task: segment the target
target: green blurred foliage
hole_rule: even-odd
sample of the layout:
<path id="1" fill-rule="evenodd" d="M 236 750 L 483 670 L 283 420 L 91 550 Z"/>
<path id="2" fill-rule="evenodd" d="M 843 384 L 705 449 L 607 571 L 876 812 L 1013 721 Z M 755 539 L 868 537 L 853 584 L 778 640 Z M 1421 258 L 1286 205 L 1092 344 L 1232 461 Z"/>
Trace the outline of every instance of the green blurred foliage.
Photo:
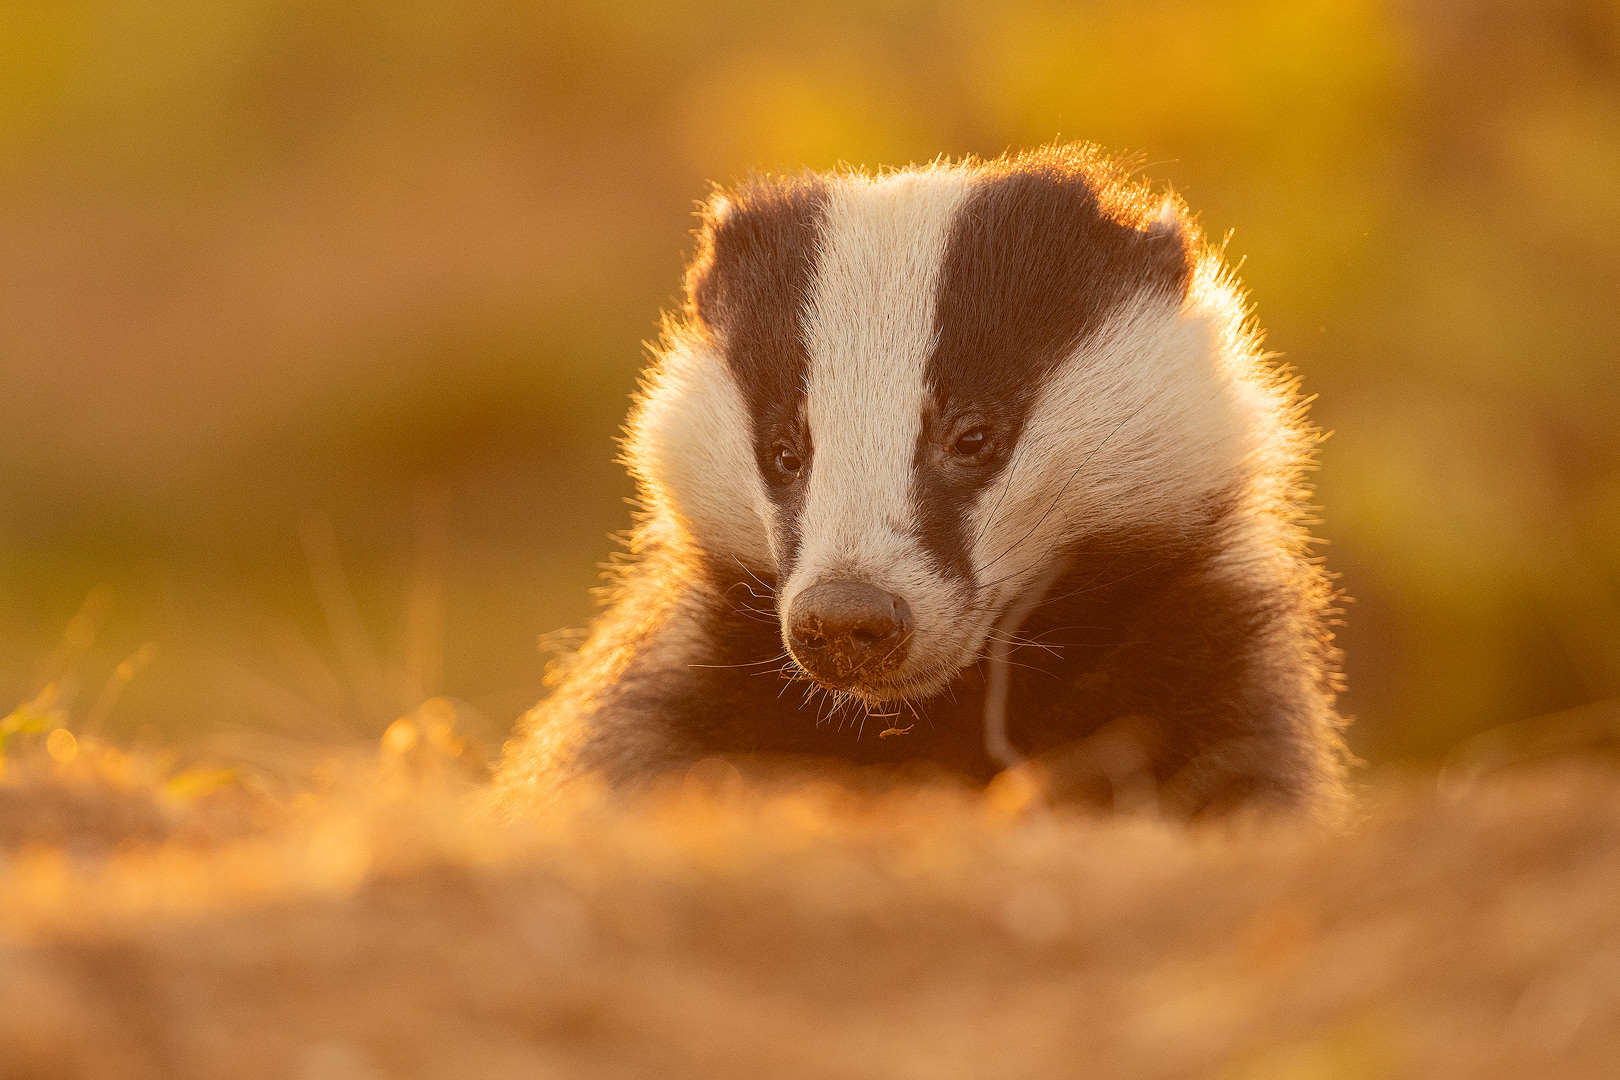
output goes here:
<path id="1" fill-rule="evenodd" d="M 1620 696 L 1620 389 L 1611 319 L 1620 309 L 1620 12 L 1612 0 L 1298 0 L 943 3 L 817 0 L 785 5 L 650 0 L 584 5 L 323 0 L 109 1 L 93 4 L 13 3 L 0 10 L 0 699 L 25 700 L 64 674 L 85 708 L 117 661 L 150 639 L 158 650 L 110 714 L 115 727 L 192 731 L 242 723 L 379 728 L 421 693 L 445 692 L 481 709 L 497 732 L 542 691 L 536 635 L 589 618 L 589 588 L 629 513 L 612 443 L 659 309 L 673 302 L 697 198 L 754 167 L 883 166 L 1082 137 L 1137 156 L 1146 174 L 1181 190 L 1241 267 L 1273 346 L 1303 373 L 1329 440 L 1318 479 L 1327 557 L 1353 598 L 1345 633 L 1356 750 L 1374 761 L 1433 758 L 1474 731 Z M 96 587 L 113 598 L 93 644 L 63 651 L 60 630 Z"/>

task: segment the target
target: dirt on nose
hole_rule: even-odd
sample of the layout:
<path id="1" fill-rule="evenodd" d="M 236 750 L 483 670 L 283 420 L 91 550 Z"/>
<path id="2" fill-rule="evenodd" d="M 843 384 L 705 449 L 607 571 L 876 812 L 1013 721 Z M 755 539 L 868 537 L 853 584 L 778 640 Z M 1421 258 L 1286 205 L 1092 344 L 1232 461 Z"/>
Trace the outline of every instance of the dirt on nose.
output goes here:
<path id="1" fill-rule="evenodd" d="M 894 668 L 904 661 L 913 625 L 909 606 L 903 598 L 866 582 L 840 580 L 821 583 L 804 590 L 793 602 L 789 612 L 788 627 L 789 646 L 796 660 L 815 678 L 836 683 Z"/>

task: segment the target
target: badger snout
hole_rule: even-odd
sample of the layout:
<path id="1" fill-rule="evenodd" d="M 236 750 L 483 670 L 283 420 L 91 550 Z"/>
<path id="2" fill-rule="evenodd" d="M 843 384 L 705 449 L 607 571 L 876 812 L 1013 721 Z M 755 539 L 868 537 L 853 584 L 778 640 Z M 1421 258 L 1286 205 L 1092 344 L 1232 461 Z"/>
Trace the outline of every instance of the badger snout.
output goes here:
<path id="1" fill-rule="evenodd" d="M 792 601 L 788 619 L 788 644 L 795 659 L 813 678 L 838 686 L 897 667 L 906 656 L 912 629 L 911 611 L 904 599 L 873 585 L 856 581 L 831 581 L 808 587 Z"/>

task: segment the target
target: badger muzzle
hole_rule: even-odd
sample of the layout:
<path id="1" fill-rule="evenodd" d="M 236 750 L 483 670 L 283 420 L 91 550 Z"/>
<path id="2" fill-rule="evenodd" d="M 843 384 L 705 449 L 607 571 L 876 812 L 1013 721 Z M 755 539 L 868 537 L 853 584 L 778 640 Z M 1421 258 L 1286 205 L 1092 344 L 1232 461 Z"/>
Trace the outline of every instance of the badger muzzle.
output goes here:
<path id="1" fill-rule="evenodd" d="M 794 659 L 817 681 L 836 688 L 848 687 L 892 670 L 905 661 L 912 632 L 912 616 L 906 600 L 869 583 L 840 579 L 818 584 L 804 590 L 792 601 L 787 620 L 787 642 Z"/>

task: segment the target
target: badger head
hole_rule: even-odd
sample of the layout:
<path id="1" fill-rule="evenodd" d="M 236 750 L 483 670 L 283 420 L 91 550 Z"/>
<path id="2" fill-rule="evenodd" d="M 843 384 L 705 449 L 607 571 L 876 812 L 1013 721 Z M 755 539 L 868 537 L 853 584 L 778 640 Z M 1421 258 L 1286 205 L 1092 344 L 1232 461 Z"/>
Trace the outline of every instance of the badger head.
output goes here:
<path id="1" fill-rule="evenodd" d="M 1070 551 L 1192 531 L 1239 488 L 1269 426 L 1256 414 L 1279 407 L 1263 384 L 1240 304 L 1214 256 L 1202 252 L 1178 201 L 1154 196 L 1085 147 L 1061 147 L 997 161 L 932 165 L 878 175 L 845 174 L 756 179 L 713 198 L 705 209 L 683 315 L 672 320 L 631 422 L 627 456 L 652 517 L 720 571 L 770 585 L 782 639 L 794 662 L 819 684 L 873 703 L 935 694 L 982 657 L 999 621 L 1044 583 Z"/>

